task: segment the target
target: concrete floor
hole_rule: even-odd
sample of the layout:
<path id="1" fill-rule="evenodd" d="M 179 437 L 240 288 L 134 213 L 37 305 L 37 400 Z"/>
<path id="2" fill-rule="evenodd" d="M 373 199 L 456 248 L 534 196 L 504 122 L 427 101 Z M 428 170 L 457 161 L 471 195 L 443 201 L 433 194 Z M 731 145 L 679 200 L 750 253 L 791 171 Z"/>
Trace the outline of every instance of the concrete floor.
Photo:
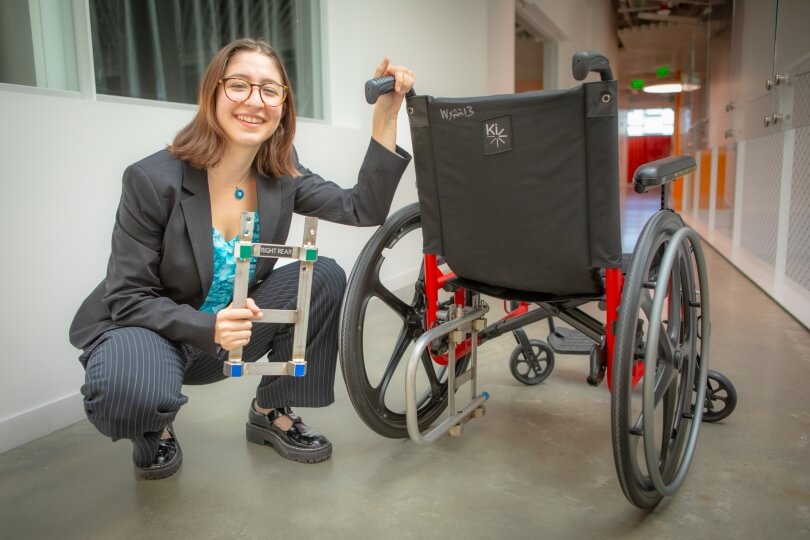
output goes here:
<path id="1" fill-rule="evenodd" d="M 209 386 L 185 388 L 190 400 L 174 423 L 185 454 L 183 469 L 171 479 L 151 482 L 136 481 L 132 471 L 129 442 L 109 443 L 86 420 L 0 455 L 0 537 L 12 539 L 313 538 L 390 539 L 681 538 L 810 538 L 810 334 L 718 255 L 709 249 L 713 318 L 712 367 L 731 377 L 740 395 L 736 412 L 722 423 L 704 425 L 690 474 L 680 491 L 650 512 L 636 509 L 623 496 L 615 474 L 611 446 L 608 390 L 586 386 L 586 356 L 559 356 L 552 376 L 540 386 L 528 387 L 516 382 L 509 373 L 508 358 L 515 341 L 508 335 L 486 343 L 480 350 L 480 388 L 491 393 L 486 416 L 467 425 L 464 436 L 421 447 L 409 441 L 385 439 L 371 431 L 355 414 L 339 375 L 336 404 L 328 408 L 298 410 L 308 423 L 327 434 L 335 446 L 333 459 L 317 465 L 302 465 L 283 460 L 270 449 L 245 442 L 244 423 L 255 380 L 232 380 Z M 531 337 L 546 338 L 545 322 L 527 328 Z"/>

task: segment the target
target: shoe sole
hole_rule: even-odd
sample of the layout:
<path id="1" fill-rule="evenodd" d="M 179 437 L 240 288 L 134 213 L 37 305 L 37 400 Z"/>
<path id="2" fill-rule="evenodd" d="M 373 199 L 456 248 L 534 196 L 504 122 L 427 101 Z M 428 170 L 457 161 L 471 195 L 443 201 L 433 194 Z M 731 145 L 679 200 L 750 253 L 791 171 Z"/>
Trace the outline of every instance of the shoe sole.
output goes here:
<path id="1" fill-rule="evenodd" d="M 331 443 L 327 446 L 311 450 L 298 448 L 288 444 L 276 434 L 248 422 L 246 425 L 246 437 L 249 442 L 261 445 L 268 444 L 280 455 L 286 459 L 301 463 L 314 463 L 321 462 L 329 458 L 332 453 L 332 448 Z"/>
<path id="2" fill-rule="evenodd" d="M 165 466 L 158 468 L 142 468 L 135 465 L 135 473 L 138 478 L 144 480 L 158 480 L 167 478 L 178 472 L 182 464 L 182 450 L 178 447 L 176 456 L 174 460 Z"/>

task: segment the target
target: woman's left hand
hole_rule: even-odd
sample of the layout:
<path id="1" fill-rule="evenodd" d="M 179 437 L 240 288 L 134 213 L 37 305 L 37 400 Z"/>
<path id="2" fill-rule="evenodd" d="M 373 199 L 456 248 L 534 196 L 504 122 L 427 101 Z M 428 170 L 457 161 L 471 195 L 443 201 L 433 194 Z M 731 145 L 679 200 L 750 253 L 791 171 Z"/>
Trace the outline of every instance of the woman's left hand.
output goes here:
<path id="1" fill-rule="evenodd" d="M 374 78 L 390 75 L 394 77 L 395 81 L 394 91 L 379 97 L 375 105 L 372 124 L 372 137 L 391 151 L 396 151 L 396 138 L 397 116 L 405 96 L 413 87 L 415 79 L 415 75 L 409 68 L 392 64 L 386 56 L 377 67 L 374 73 Z"/>

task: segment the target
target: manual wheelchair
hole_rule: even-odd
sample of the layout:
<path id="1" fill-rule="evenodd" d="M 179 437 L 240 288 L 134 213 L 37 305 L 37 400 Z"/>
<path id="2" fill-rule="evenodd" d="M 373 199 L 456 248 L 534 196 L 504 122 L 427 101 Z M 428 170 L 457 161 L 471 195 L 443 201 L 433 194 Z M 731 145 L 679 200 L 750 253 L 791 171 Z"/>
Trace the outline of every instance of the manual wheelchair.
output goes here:
<path id="1" fill-rule="evenodd" d="M 555 351 L 588 353 L 590 360 L 588 382 L 597 386 L 605 377 L 611 392 L 611 429 L 616 470 L 624 495 L 640 508 L 651 508 L 680 487 L 692 461 L 701 421 L 718 421 L 731 414 L 737 394 L 728 378 L 708 369 L 711 325 L 708 276 L 700 239 L 667 204 L 669 183 L 696 168 L 692 157 L 671 157 L 639 167 L 633 181 L 637 193 L 661 188 L 661 208 L 645 225 L 631 256 L 622 253 L 619 211 L 617 85 L 605 56 L 581 51 L 573 59 L 574 78 L 582 82 L 592 70 L 602 79 L 565 90 L 470 98 L 437 98 L 411 93 L 407 98 L 419 201 L 392 214 L 365 246 L 349 278 L 341 316 L 340 363 L 351 402 L 364 423 L 381 435 L 426 444 L 446 434 L 459 435 L 468 420 L 483 415 L 487 393 L 477 389 L 477 346 L 510 331 L 519 342 L 510 360 L 513 376 L 525 384 L 536 384 L 550 375 Z M 416 251 L 421 241 L 423 260 L 417 274 L 388 283 L 380 268 L 401 243 Z M 386 354 L 369 353 L 380 337 L 363 333 L 368 320 L 379 322 L 386 312 L 400 331 Z M 550 343 L 528 339 L 522 326 L 545 319 L 551 324 Z M 506 315 L 492 325 L 483 318 L 490 309 L 481 295 L 505 300 Z M 369 103 L 392 86 L 390 77 L 368 81 L 366 91 Z M 595 301 L 605 313 L 604 323 L 582 309 Z M 457 404 L 456 390 L 469 383 L 471 399 Z M 405 391 L 393 380 L 404 369 Z M 555 328 L 553 319 L 562 320 L 572 328 Z"/>

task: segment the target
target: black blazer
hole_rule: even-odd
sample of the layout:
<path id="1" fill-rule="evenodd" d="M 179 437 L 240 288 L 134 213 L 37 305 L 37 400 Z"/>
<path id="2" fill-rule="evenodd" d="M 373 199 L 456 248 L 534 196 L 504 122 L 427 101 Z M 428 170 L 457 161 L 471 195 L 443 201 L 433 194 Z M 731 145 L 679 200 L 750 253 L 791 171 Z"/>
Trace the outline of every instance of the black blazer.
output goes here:
<path id="1" fill-rule="evenodd" d="M 216 353 L 214 334 L 215 315 L 198 311 L 207 296 L 213 277 L 213 254 L 211 206 L 206 172 L 171 156 L 167 150 L 162 150 L 128 167 L 124 172 L 122 193 L 116 216 L 106 277 L 82 303 L 70 327 L 70 342 L 78 348 L 85 348 L 105 331 L 120 327 L 136 326 L 153 330 L 172 341 L 191 345 L 212 354 Z M 301 166 L 295 154 L 294 159 L 302 177 L 256 177 L 261 243 L 286 243 L 293 212 L 339 223 L 360 226 L 372 226 L 384 223 L 397 186 L 411 158 L 401 147 L 392 153 L 372 139 L 359 173 L 357 184 L 351 189 L 344 189 Z M 269 275 L 277 260 L 260 258 L 251 286 Z"/>

